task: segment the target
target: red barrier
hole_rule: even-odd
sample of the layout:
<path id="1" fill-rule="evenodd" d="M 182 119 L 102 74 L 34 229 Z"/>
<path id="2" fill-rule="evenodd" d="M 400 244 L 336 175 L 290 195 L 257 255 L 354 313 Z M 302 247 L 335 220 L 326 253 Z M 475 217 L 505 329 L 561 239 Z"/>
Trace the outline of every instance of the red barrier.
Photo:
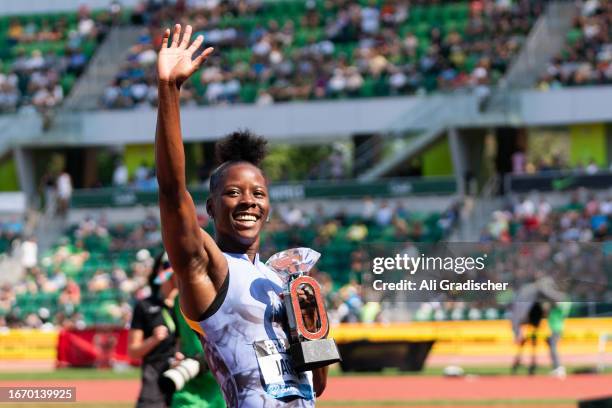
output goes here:
<path id="1" fill-rule="evenodd" d="M 127 354 L 128 336 L 128 330 L 123 328 L 115 327 L 88 327 L 90 328 L 80 330 L 74 329 L 65 329 L 60 331 L 58 340 L 57 359 L 57 367 L 90 367 L 107 368 L 112 366 L 117 363 L 138 365 L 139 361 L 130 359 Z"/>

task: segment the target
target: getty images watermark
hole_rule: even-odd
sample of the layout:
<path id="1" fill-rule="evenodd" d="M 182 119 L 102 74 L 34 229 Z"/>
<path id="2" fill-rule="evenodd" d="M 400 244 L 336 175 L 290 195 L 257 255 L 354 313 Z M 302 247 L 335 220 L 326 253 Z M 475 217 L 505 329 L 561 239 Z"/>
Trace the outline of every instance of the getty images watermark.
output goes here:
<path id="1" fill-rule="evenodd" d="M 376 257 L 372 259 L 372 273 L 379 276 L 387 271 L 404 272 L 408 275 L 414 275 L 418 272 L 451 272 L 455 274 L 462 275 L 466 273 L 482 271 L 485 269 L 485 262 L 488 257 L 487 253 L 477 257 L 469 256 L 465 257 L 461 256 L 428 256 L 422 253 L 415 257 L 405 252 L 404 254 L 396 254 L 392 257 Z M 508 289 L 509 282 L 495 282 L 490 279 L 480 282 L 473 279 L 469 279 L 463 282 L 437 278 L 435 279 L 421 279 L 417 281 L 410 279 L 401 279 L 395 282 L 387 282 L 382 279 L 375 279 L 372 283 L 373 289 L 379 291 L 393 290 L 406 291 L 435 291 L 439 290 L 448 291 L 504 291 Z"/>
<path id="2" fill-rule="evenodd" d="M 581 302 L 612 301 L 612 250 L 606 248 L 600 243 L 557 242 L 553 243 L 382 243 L 368 244 L 361 247 L 359 253 L 351 255 L 361 266 L 361 281 L 366 301 L 416 302 L 439 301 L 462 301 L 488 305 L 508 303 L 522 290 L 535 282 L 546 282 L 549 287 L 553 281 L 557 291 L 563 293 L 566 300 Z"/>

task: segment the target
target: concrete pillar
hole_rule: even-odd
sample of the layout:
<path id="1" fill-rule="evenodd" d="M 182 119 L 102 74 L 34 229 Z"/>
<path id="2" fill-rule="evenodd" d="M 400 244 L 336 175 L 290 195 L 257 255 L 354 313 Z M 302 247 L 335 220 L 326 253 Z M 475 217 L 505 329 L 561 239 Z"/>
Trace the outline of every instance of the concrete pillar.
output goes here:
<path id="1" fill-rule="evenodd" d="M 30 207 L 36 204 L 37 194 L 37 181 L 35 178 L 35 168 L 32 151 L 22 147 L 16 147 L 13 151 L 13 155 L 17 169 L 19 182 L 21 190 L 25 193 L 28 206 Z"/>
<path id="2" fill-rule="evenodd" d="M 466 146 L 464 142 L 460 137 L 456 128 L 450 128 L 447 133 L 449 144 L 451 151 L 451 157 L 453 164 L 454 173 L 457 185 L 457 193 L 462 196 L 465 195 L 466 191 L 465 175 L 468 167 Z"/>
<path id="3" fill-rule="evenodd" d="M 449 143 L 458 189 L 459 194 L 476 194 L 479 185 L 486 181 L 483 177 L 483 158 L 486 130 L 484 129 L 459 129 L 452 128 L 448 130 Z"/>

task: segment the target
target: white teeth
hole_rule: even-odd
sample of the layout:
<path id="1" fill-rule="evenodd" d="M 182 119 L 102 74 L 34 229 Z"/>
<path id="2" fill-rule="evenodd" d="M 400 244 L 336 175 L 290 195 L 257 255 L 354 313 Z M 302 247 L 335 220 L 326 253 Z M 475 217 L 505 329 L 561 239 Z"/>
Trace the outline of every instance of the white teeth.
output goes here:
<path id="1" fill-rule="evenodd" d="M 235 219 L 241 221 L 253 221 L 253 222 L 257 221 L 257 218 L 255 216 L 246 214 L 236 215 Z"/>

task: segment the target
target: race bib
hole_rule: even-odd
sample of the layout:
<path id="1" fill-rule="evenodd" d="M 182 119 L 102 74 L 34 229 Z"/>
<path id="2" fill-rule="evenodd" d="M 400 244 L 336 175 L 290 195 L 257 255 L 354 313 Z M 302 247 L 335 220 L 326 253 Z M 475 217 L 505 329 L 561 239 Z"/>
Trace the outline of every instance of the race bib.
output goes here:
<path id="1" fill-rule="evenodd" d="M 266 392 L 275 398 L 295 397 L 296 396 L 309 400 L 313 399 L 313 390 L 307 373 L 294 371 L 288 352 L 288 342 L 285 340 L 262 340 L 253 344 Z"/>

